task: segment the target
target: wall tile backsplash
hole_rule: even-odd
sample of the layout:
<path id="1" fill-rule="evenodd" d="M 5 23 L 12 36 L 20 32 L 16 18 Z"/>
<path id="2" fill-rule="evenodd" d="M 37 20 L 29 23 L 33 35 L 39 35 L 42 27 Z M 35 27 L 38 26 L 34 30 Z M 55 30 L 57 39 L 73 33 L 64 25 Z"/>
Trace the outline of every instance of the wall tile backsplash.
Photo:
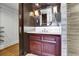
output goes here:
<path id="1" fill-rule="evenodd" d="M 61 50 L 62 56 L 66 56 L 67 54 L 67 5 L 64 3 L 62 3 L 61 6 L 61 28 L 62 26 L 61 31 L 62 35 L 61 36 Z"/>

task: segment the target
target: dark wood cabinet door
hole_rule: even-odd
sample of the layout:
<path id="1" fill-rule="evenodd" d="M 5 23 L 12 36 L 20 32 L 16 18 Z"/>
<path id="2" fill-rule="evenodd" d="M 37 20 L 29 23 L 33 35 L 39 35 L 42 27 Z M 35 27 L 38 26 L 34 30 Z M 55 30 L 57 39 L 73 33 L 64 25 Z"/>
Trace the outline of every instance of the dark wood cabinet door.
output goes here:
<path id="1" fill-rule="evenodd" d="M 32 41 L 31 39 L 30 44 L 30 52 L 38 55 L 41 55 L 41 42 L 37 41 Z"/>
<path id="2" fill-rule="evenodd" d="M 51 56 L 51 55 L 60 56 L 61 54 L 61 37 L 60 36 L 56 36 L 52 35 L 54 36 L 50 35 L 46 35 L 46 37 L 44 34 L 43 38 L 42 47 L 42 55 Z"/>
<path id="3" fill-rule="evenodd" d="M 56 39 L 56 54 L 57 56 L 61 56 L 61 36 L 57 36 Z"/>
<path id="4" fill-rule="evenodd" d="M 47 56 L 52 56 L 56 55 L 56 44 L 54 43 L 43 42 L 42 45 L 42 55 Z"/>

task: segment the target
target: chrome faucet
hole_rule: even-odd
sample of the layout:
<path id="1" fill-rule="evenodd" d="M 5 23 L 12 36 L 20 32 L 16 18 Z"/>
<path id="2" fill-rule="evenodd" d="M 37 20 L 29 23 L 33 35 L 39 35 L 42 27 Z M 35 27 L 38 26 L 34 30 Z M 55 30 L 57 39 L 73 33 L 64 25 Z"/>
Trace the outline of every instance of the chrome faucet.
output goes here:
<path id="1" fill-rule="evenodd" d="M 41 31 L 44 32 L 48 32 L 45 28 Z"/>

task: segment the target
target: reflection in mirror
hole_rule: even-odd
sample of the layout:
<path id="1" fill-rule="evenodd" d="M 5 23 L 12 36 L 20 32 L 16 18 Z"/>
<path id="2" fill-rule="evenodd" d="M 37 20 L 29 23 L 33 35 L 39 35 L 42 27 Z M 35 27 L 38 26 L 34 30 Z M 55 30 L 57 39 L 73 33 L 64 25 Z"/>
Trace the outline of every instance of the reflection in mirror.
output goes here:
<path id="1" fill-rule="evenodd" d="M 61 10 L 60 9 L 61 5 L 58 3 L 25 3 L 24 6 L 24 22 L 25 26 L 59 26 L 61 23 Z"/>
<path id="2" fill-rule="evenodd" d="M 54 6 L 53 9 L 53 14 L 55 17 L 55 21 L 56 19 L 57 26 L 59 26 L 61 21 L 61 17 L 60 8 L 58 10 L 58 6 Z"/>
<path id="3" fill-rule="evenodd" d="M 47 14 L 42 14 L 42 26 L 47 26 Z"/>

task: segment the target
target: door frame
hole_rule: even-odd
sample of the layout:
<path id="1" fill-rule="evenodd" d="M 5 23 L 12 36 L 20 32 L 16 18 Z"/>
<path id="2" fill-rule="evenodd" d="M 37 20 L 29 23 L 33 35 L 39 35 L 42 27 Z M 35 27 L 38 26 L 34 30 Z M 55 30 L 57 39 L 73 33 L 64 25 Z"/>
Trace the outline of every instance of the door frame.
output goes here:
<path id="1" fill-rule="evenodd" d="M 20 56 L 24 55 L 24 43 L 23 45 L 24 41 L 24 13 L 23 12 L 24 8 L 23 3 L 19 3 L 19 54 Z"/>

